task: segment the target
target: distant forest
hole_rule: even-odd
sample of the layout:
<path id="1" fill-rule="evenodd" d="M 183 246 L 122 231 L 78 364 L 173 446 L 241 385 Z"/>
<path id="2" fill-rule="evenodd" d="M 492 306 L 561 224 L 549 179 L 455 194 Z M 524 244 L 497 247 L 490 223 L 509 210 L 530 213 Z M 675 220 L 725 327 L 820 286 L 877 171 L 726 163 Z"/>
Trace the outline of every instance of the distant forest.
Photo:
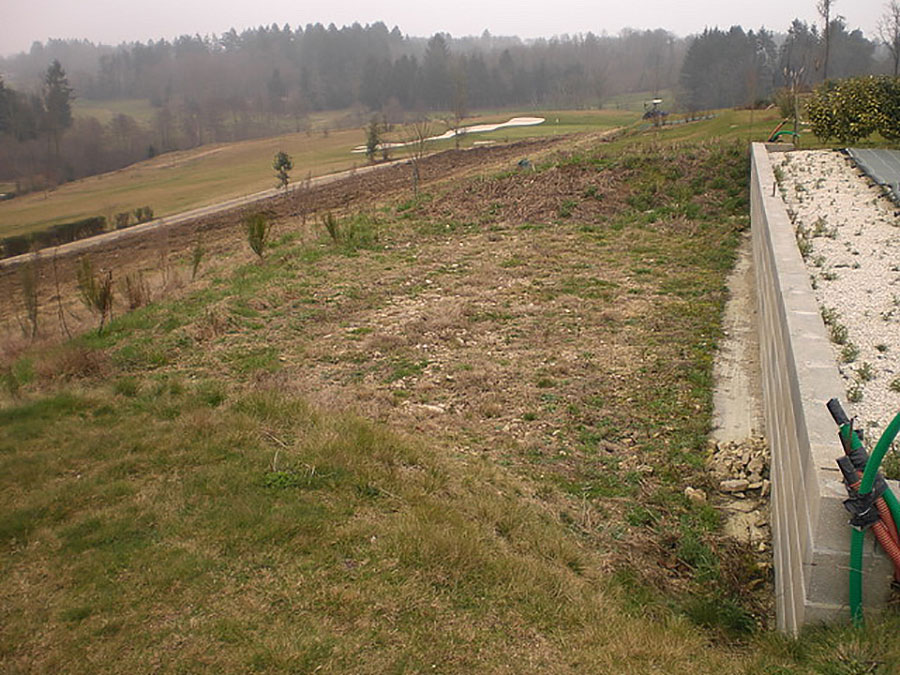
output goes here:
<path id="1" fill-rule="evenodd" d="M 326 110 L 350 110 L 353 123 L 362 125 L 374 114 L 391 124 L 414 115 L 438 112 L 459 119 L 473 110 L 504 108 L 597 108 L 615 94 L 672 91 L 678 98 L 665 104 L 692 111 L 765 102 L 790 81 L 807 90 L 824 78 L 823 31 L 796 19 L 785 33 L 714 28 L 684 39 L 663 30 L 643 31 L 627 30 L 615 36 L 587 34 L 532 40 L 489 35 L 460 38 L 438 33 L 430 38 L 409 37 L 380 23 L 348 26 L 264 27 L 214 36 L 189 36 L 110 47 L 83 41 L 52 40 L 0 62 L 0 181 L 15 182 L 21 191 L 118 168 L 156 153 L 307 128 L 309 113 Z M 834 77 L 891 71 L 889 50 L 846 26 L 841 18 L 830 21 L 828 75 Z M 123 113 L 106 122 L 71 115 L 72 97 L 90 100 L 145 99 L 154 107 L 152 124 L 143 124 Z"/>

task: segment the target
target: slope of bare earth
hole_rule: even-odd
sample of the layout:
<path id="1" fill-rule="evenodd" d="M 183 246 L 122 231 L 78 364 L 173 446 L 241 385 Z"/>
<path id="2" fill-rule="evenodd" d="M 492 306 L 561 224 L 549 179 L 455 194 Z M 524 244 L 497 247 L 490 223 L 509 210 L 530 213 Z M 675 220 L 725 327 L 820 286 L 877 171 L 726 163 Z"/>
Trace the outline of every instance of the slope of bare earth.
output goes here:
<path id="1" fill-rule="evenodd" d="M 127 275 L 143 271 L 154 289 L 168 297 L 181 282 L 170 274 L 177 267 L 183 268 L 192 251 L 198 244 L 203 248 L 207 260 L 235 253 L 246 239 L 241 218 L 249 211 L 265 210 L 276 217 L 301 216 L 304 222 L 308 219 L 315 220 L 325 212 L 347 209 L 365 209 L 379 201 L 398 198 L 412 192 L 411 166 L 403 164 L 366 174 L 352 175 L 342 180 L 295 191 L 289 200 L 277 199 L 172 226 L 163 225 L 124 240 L 98 241 L 89 253 L 94 269 L 100 272 L 111 270 L 117 280 L 122 281 Z M 445 152 L 423 158 L 420 163 L 420 179 L 424 190 L 431 184 L 477 173 L 488 173 L 510 165 L 510 159 L 538 155 L 560 142 L 559 137 L 492 147 L 480 147 L 465 151 Z M 76 261 L 83 253 L 59 255 L 54 264 L 53 257 L 49 251 L 35 257 L 34 264 L 42 294 L 41 303 L 53 308 L 54 317 L 58 283 L 70 322 L 79 325 L 78 304 L 69 302 L 77 296 L 74 288 Z M 19 320 L 24 310 L 21 294 L 21 268 L 0 269 L 0 319 L 8 337 L 20 331 Z"/>
<path id="2" fill-rule="evenodd" d="M 95 269 L 111 269 L 120 281 L 129 271 L 144 270 L 162 293 L 185 296 L 195 309 L 163 324 L 178 323 L 182 342 L 194 346 L 185 356 L 167 355 L 170 333 L 103 348 L 120 367 L 170 363 L 201 378 L 248 369 L 258 381 L 274 381 L 327 408 L 351 409 L 393 426 L 443 439 L 459 452 L 490 456 L 585 501 L 578 520 L 622 562 L 634 554 L 608 540 L 622 525 L 601 524 L 605 512 L 633 532 L 629 540 L 654 562 L 639 573 L 662 586 L 687 582 L 692 564 L 678 558 L 678 526 L 660 538 L 648 531 L 685 506 L 682 481 L 706 484 L 703 462 L 710 411 L 710 369 L 737 231 L 744 226 L 743 187 L 722 179 L 722 164 L 741 176 L 743 156 L 717 144 L 686 153 L 663 145 L 604 153 L 602 139 L 589 137 L 568 143 L 564 151 L 548 140 L 437 155 L 423 163 L 421 195 L 411 200 L 409 167 L 397 167 L 318 188 L 292 201 L 271 203 L 276 247 L 261 271 L 273 280 L 238 298 L 220 291 L 234 270 L 254 278 L 260 273 L 246 248 L 239 214 L 226 215 L 186 228 L 163 230 L 126 248 L 92 252 Z M 73 289 L 72 261 L 58 260 L 57 268 L 68 326 L 91 321 Z M 44 261 L 39 286 L 47 293 L 40 322 L 46 334 L 59 333 L 52 261 Z M 318 217 L 334 211 L 342 231 L 363 233 L 362 246 L 329 240 Z M 3 277 L 3 308 L 10 333 L 16 330 L 17 275 Z M 199 280 L 190 283 L 183 263 L 200 235 L 207 253 Z M 528 156 L 536 169 L 516 168 Z M 119 341 L 115 323 L 105 340 Z M 596 498 L 600 509 L 586 508 Z"/>

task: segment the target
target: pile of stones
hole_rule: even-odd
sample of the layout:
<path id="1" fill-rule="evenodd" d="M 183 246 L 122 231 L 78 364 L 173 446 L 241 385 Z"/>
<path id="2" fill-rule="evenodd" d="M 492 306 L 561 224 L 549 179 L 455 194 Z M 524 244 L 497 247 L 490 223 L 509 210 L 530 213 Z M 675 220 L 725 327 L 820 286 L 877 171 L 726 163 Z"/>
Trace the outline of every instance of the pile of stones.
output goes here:
<path id="1" fill-rule="evenodd" d="M 769 452 L 765 439 L 756 437 L 740 442 L 728 441 L 715 444 L 708 465 L 717 481 L 720 491 L 737 497 L 751 496 L 767 497 L 771 487 L 769 479 Z"/>
<path id="2" fill-rule="evenodd" d="M 725 514 L 725 532 L 734 538 L 753 546 L 761 553 L 770 547 L 771 537 L 769 521 L 769 496 L 771 485 L 769 478 L 769 452 L 765 439 L 755 437 L 738 442 L 719 442 L 714 445 L 708 462 L 709 468 L 718 486 L 719 495 L 715 503 Z"/>

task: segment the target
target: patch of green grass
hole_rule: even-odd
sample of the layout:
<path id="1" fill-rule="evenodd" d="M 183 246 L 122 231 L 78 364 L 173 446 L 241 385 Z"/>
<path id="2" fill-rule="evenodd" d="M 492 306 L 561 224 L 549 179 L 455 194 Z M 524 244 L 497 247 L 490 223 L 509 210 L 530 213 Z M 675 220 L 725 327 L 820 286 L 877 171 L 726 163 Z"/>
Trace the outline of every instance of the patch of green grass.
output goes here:
<path id="1" fill-rule="evenodd" d="M 422 374 L 428 365 L 428 360 L 422 360 L 414 361 L 409 359 L 403 358 L 393 364 L 391 372 L 385 382 L 391 383 L 409 377 L 416 377 Z"/>
<path id="2" fill-rule="evenodd" d="M 223 355 L 223 360 L 235 373 L 243 375 L 257 371 L 273 372 L 280 369 L 281 365 L 278 356 L 278 350 L 274 347 L 248 347 L 237 347 L 230 350 Z"/>
<path id="3" fill-rule="evenodd" d="M 756 623 L 752 615 L 743 608 L 740 601 L 732 598 L 712 597 L 697 597 L 688 601 L 684 608 L 685 614 L 696 624 L 706 629 L 712 630 L 732 638 L 747 636 L 755 630 Z"/>
<path id="4" fill-rule="evenodd" d="M 577 200 L 571 199 L 567 199 L 562 202 L 558 209 L 558 216 L 561 218 L 567 218 L 571 217 L 573 212 L 578 204 Z"/>

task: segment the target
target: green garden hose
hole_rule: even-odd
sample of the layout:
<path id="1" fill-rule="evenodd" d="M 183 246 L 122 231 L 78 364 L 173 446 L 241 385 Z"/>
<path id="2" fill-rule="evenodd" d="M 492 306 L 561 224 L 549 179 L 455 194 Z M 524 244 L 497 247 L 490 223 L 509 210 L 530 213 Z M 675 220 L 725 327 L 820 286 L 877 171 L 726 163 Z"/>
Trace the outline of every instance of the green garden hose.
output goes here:
<path id="1" fill-rule="evenodd" d="M 856 626 L 862 626 L 863 622 L 862 595 L 862 563 L 865 529 L 853 528 L 851 539 L 849 585 L 849 598 L 851 619 Z M 858 491 L 859 495 L 867 495 L 872 491 L 876 475 L 884 456 L 900 430 L 900 414 L 897 414 L 882 434 L 866 465 Z M 884 495 L 893 515 L 898 502 L 889 489 Z"/>

